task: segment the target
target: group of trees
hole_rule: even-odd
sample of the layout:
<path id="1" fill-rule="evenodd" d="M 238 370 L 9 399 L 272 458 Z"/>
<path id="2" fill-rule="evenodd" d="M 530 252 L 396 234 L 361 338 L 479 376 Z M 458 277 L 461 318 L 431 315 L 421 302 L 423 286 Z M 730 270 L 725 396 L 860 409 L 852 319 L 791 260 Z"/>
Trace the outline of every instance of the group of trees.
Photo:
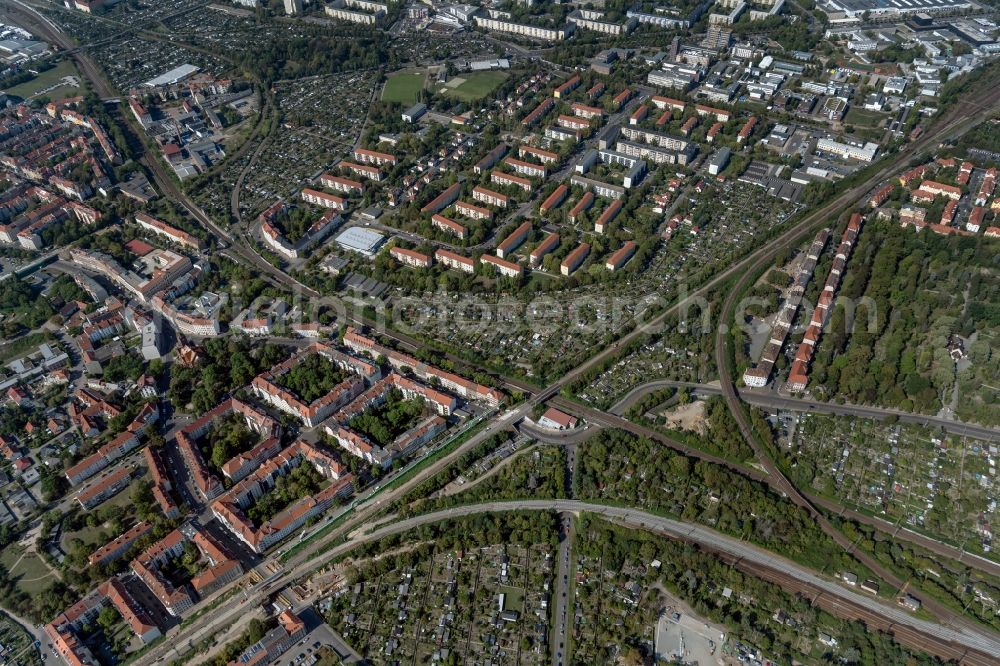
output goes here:
<path id="1" fill-rule="evenodd" d="M 778 552 L 807 566 L 828 570 L 832 567 L 863 572 L 862 566 L 844 552 L 832 539 L 822 532 L 807 512 L 774 492 L 764 484 L 750 479 L 719 465 L 693 459 L 677 453 L 663 445 L 619 430 L 604 430 L 581 445 L 578 451 L 578 476 L 575 497 L 626 503 L 632 506 L 642 506 L 650 511 L 708 525 L 724 533 L 748 540 L 774 552 Z"/>
<path id="2" fill-rule="evenodd" d="M 37 594 L 29 594 L 17 585 L 18 576 L 12 576 L 4 566 L 0 565 L 0 605 L 23 617 L 27 618 L 37 623 L 47 622 L 79 599 L 79 593 L 64 583 L 56 579 Z"/>
<path id="3" fill-rule="evenodd" d="M 247 49 L 233 53 L 232 57 L 242 68 L 253 73 L 267 85 L 279 79 L 296 79 L 308 76 L 332 74 L 361 69 L 374 69 L 384 64 L 388 57 L 385 40 L 379 40 L 376 31 L 358 26 L 349 26 L 333 29 L 300 23 L 295 37 L 274 36 L 247 44 Z"/>
<path id="4" fill-rule="evenodd" d="M 462 492 L 452 495 L 438 495 L 419 502 L 419 512 L 435 511 L 460 504 L 471 504 L 483 502 L 520 499 L 549 499 L 564 498 L 568 496 L 567 458 L 564 447 L 540 445 L 536 450 L 522 449 L 504 461 L 494 462 L 496 466 L 503 466 L 471 487 L 466 486 Z"/>
<path id="5" fill-rule="evenodd" d="M 216 654 L 210 659 L 205 662 L 206 666 L 226 666 L 234 661 L 245 650 L 260 641 L 271 627 L 277 624 L 275 620 L 264 621 L 254 617 L 249 621 L 247 629 L 242 633 L 238 639 L 227 644 Z M 180 666 L 183 661 L 171 662 Z"/>
<path id="6" fill-rule="evenodd" d="M 913 234 L 887 222 L 871 221 L 862 235 L 840 293 L 848 301 L 834 308 L 830 322 L 818 347 L 813 376 L 819 390 L 857 403 L 876 404 L 919 412 L 935 412 L 949 396 L 955 381 L 955 365 L 947 347 L 953 333 L 967 336 L 977 331 L 988 333 L 1000 324 L 1000 291 L 982 279 L 983 271 L 991 270 L 992 253 L 974 238 L 944 237 L 928 232 Z"/>
<path id="7" fill-rule="evenodd" d="M 48 301 L 40 296 L 36 289 L 18 276 L 14 275 L 4 283 L 3 289 L 0 289 L 0 314 L 5 315 L 5 324 L 4 337 L 8 337 L 6 327 L 15 326 L 15 332 L 19 330 L 37 328 L 46 322 L 52 315 L 53 311 Z"/>
<path id="8" fill-rule="evenodd" d="M 894 539 L 870 526 L 847 522 L 841 527 L 846 535 L 888 569 L 893 571 L 902 579 L 910 581 L 915 588 L 933 596 L 960 613 L 970 615 L 980 622 L 1000 631 L 1000 615 L 994 613 L 992 607 L 981 602 L 977 592 L 988 598 L 996 599 L 1000 593 L 1000 579 L 953 560 L 943 558 L 908 541 Z"/>
<path id="9" fill-rule="evenodd" d="M 275 222 L 289 242 L 293 244 L 305 237 L 311 226 L 322 216 L 309 206 L 296 205 L 287 208 L 275 218 Z"/>
<path id="10" fill-rule="evenodd" d="M 247 516 L 258 525 L 272 518 L 295 502 L 318 492 L 323 482 L 323 476 L 309 462 L 303 462 L 288 473 L 277 478 L 274 486 L 271 490 L 260 497 L 247 511 Z"/>
<path id="11" fill-rule="evenodd" d="M 601 559 L 604 570 L 619 571 L 627 565 L 646 568 L 645 584 L 648 588 L 659 581 L 670 593 L 686 602 L 697 615 L 727 626 L 738 639 L 757 647 L 780 663 L 812 662 L 817 660 L 816 652 L 803 653 L 811 646 L 818 646 L 822 653 L 818 660 L 827 663 L 837 662 L 850 666 L 875 666 L 888 663 L 921 666 L 940 663 L 925 653 L 912 651 L 895 642 L 889 634 L 873 630 L 860 623 L 838 618 L 812 606 L 809 600 L 782 589 L 780 585 L 761 580 L 700 551 L 695 546 L 661 538 L 649 533 L 619 526 L 585 514 L 578 525 L 580 554 Z M 815 641 L 821 631 L 837 639 L 837 648 L 822 647 Z M 795 627 L 774 621 L 771 617 L 779 609 L 796 622 Z M 728 599 L 721 596 L 722 587 L 729 587 L 735 593 Z M 647 566 L 655 559 L 662 563 L 658 570 Z M 638 643 L 647 637 L 636 637 Z"/>
<path id="12" fill-rule="evenodd" d="M 515 544 L 532 545 L 547 544 L 553 547 L 558 543 L 558 518 L 554 514 L 534 511 L 523 512 L 505 512 L 501 514 L 480 514 L 424 525 L 408 532 L 383 538 L 375 542 L 370 542 L 353 551 L 352 556 L 356 559 L 365 559 L 392 552 L 402 545 L 413 542 L 434 543 L 437 550 L 463 551 L 491 544 Z M 374 565 L 392 567 L 392 558 L 385 557 L 386 565 L 381 564 L 383 558 L 379 556 Z"/>
<path id="13" fill-rule="evenodd" d="M 493 435 L 464 453 L 454 462 L 441 471 L 416 486 L 400 499 L 393 503 L 392 508 L 402 513 L 411 512 L 423 512 L 428 497 L 446 486 L 467 470 L 478 460 L 492 452 L 509 439 L 508 434 L 500 432 Z"/>
<path id="14" fill-rule="evenodd" d="M 229 336 L 207 339 L 203 345 L 208 358 L 193 367 L 183 367 L 175 364 L 172 370 L 168 395 L 175 408 L 186 411 L 189 404 L 192 411 L 204 413 L 217 405 L 227 393 L 246 385 L 260 372 L 283 360 L 288 352 L 278 345 L 268 344 L 253 349 L 247 340 Z"/>
<path id="15" fill-rule="evenodd" d="M 201 441 L 203 448 L 207 449 L 208 454 L 207 458 L 216 469 L 219 469 L 236 454 L 249 450 L 259 438 L 248 428 L 240 414 L 232 414 L 227 417 L 216 422 Z"/>
<path id="16" fill-rule="evenodd" d="M 413 425 L 416 420 L 424 413 L 424 401 L 420 398 L 405 400 L 399 390 L 391 389 L 384 404 L 364 412 L 350 420 L 350 427 L 362 433 L 381 446 L 388 446 L 399 435 Z"/>
<path id="17" fill-rule="evenodd" d="M 112 382 L 118 382 L 124 380 L 136 380 L 142 375 L 145 369 L 145 364 L 142 358 L 134 353 L 126 353 L 126 354 L 115 356 L 102 365 L 103 371 L 102 377 L 105 381 Z"/>
<path id="18" fill-rule="evenodd" d="M 667 430 L 664 426 L 664 417 L 647 418 L 647 412 L 673 397 L 675 390 L 670 388 L 653 391 L 629 411 L 629 419 L 654 427 L 691 446 L 726 459 L 736 461 L 745 461 L 753 458 L 753 452 L 742 435 L 736 422 L 721 396 L 711 396 L 705 400 L 705 433 L 688 430 L 681 432 Z M 677 403 L 683 405 L 691 400 L 686 391 L 680 391 Z"/>
<path id="19" fill-rule="evenodd" d="M 311 355 L 277 378 L 277 383 L 294 394 L 305 403 L 310 403 L 326 394 L 336 385 L 347 378 L 347 373 L 339 368 L 334 362 L 321 354 L 316 353 Z"/>

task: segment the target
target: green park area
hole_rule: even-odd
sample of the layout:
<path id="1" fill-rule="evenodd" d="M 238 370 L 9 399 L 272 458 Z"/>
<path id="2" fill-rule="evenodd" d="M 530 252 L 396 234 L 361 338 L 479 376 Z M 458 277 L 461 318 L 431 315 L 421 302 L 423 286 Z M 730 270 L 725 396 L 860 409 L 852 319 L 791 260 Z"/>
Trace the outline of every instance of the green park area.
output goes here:
<path id="1" fill-rule="evenodd" d="M 422 69 L 407 69 L 393 74 L 388 77 L 383 90 L 382 97 L 383 102 L 396 102 L 404 104 L 411 104 L 418 101 L 420 93 L 424 86 L 426 78 L 426 71 Z"/>
<path id="2" fill-rule="evenodd" d="M 46 565 L 39 555 L 32 551 L 27 550 L 18 544 L 7 544 L 0 553 L 0 564 L 8 573 L 8 578 L 21 590 L 26 594 L 33 595 L 40 593 L 44 590 L 55 580 L 55 576 Z"/>
<path id="3" fill-rule="evenodd" d="M 508 73 L 501 71 L 484 71 L 457 75 L 444 85 L 440 92 L 446 95 L 468 102 L 474 101 L 484 98 L 499 86 L 508 78 Z"/>
<path id="4" fill-rule="evenodd" d="M 53 99 L 58 99 L 72 96 L 82 93 L 82 88 L 78 85 L 68 85 L 62 84 L 62 78 L 73 75 L 79 83 L 80 77 L 79 73 L 72 62 L 65 59 L 52 68 L 42 72 L 30 80 L 10 88 L 5 91 L 8 95 L 26 99 L 44 95 Z"/>

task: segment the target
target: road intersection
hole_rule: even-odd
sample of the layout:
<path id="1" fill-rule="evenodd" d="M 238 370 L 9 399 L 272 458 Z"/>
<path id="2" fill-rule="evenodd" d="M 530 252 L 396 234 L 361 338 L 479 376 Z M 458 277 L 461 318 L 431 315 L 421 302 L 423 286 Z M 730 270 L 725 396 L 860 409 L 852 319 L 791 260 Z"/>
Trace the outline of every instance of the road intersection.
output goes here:
<path id="1" fill-rule="evenodd" d="M 985 663 L 1000 651 L 1000 638 L 932 600 L 925 600 L 925 606 L 943 623 L 918 619 L 902 610 L 846 589 L 829 579 L 772 554 L 703 527 L 659 517 L 637 509 L 612 507 L 572 500 L 538 500 L 465 506 L 398 520 L 338 544 L 336 540 L 382 512 L 384 508 L 491 435 L 522 420 L 537 406 L 547 403 L 591 369 L 618 355 L 631 342 L 662 325 L 667 317 L 733 279 L 723 306 L 716 341 L 717 364 L 722 378 L 720 390 L 767 475 L 754 474 L 725 461 L 716 461 L 767 482 L 811 513 L 831 537 L 897 588 L 905 583 L 858 550 L 818 512 L 815 501 L 798 490 L 784 476 L 757 439 L 742 405 L 746 403 L 793 409 L 789 398 L 738 391 L 729 364 L 732 340 L 729 329 L 736 303 L 748 282 L 782 250 L 794 247 L 821 226 L 828 225 L 900 166 L 931 152 L 940 142 L 954 138 L 995 112 L 998 100 L 997 88 L 989 87 L 974 94 L 947 112 L 929 131 L 826 204 L 814 210 L 762 248 L 720 272 L 696 290 L 541 390 L 514 378 L 504 378 L 507 384 L 523 390 L 530 397 L 519 406 L 495 416 L 482 430 L 455 449 L 394 488 L 379 493 L 377 500 L 359 503 L 341 527 L 302 550 L 282 565 L 274 553 L 263 563 L 275 572 L 246 589 L 245 604 L 259 602 L 312 570 L 362 544 L 428 524 L 485 512 L 525 511 L 589 512 L 632 526 L 697 544 L 706 550 L 757 567 L 767 568 L 819 590 L 844 608 L 856 608 L 912 630 L 930 642 L 922 648 L 952 657 L 957 645 L 967 650 L 968 663 Z M 212 220 L 178 186 L 158 158 L 147 154 L 142 159 L 164 196 L 184 207 L 229 253 L 257 268 L 266 279 L 311 298 L 321 294 L 268 263 L 251 247 Z M 165 642 L 142 655 L 133 663 L 150 664 L 164 659 L 169 645 L 193 644 L 224 629 L 246 610 L 239 603 L 202 616 L 185 627 L 176 627 Z M 18 13 L 29 18 L 41 36 L 67 49 L 101 97 L 113 99 L 115 92 L 95 63 L 50 21 L 21 0 L 12 0 Z M 558 397 L 554 402 L 575 409 L 601 426 L 626 427 L 619 415 L 598 412 Z M 385 333 L 410 350 L 422 343 L 399 332 Z M 365 325 L 373 323 L 361 314 L 348 314 L 351 323 Z M 833 411 L 833 406 L 817 407 L 811 402 L 806 409 Z M 853 406 L 846 414 L 873 415 Z M 966 426 L 973 437 L 976 426 Z"/>

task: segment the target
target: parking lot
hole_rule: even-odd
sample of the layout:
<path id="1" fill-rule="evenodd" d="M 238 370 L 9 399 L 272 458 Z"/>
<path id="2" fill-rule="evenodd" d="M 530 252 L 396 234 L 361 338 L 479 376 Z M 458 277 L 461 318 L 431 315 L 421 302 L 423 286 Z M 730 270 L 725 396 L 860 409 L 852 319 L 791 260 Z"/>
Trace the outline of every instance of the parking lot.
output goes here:
<path id="1" fill-rule="evenodd" d="M 307 636 L 299 641 L 283 655 L 271 663 L 277 666 L 306 666 L 316 663 L 320 651 L 324 646 L 330 648 L 345 664 L 360 663 L 360 656 L 311 609 L 300 611 L 299 616 L 305 621 L 308 631 Z"/>

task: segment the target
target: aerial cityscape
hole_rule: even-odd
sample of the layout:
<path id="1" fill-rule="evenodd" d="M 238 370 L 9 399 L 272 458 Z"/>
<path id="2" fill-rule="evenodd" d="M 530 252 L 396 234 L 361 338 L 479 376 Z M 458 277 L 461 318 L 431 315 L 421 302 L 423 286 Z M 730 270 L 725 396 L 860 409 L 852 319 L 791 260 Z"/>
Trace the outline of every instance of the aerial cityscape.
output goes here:
<path id="1" fill-rule="evenodd" d="M 991 544 L 1000 514 L 1000 1 L 986 0 L 369 0 L 0 0 L 0 665 L 36 666 L 653 665 L 1000 666 L 1000 552 Z"/>

